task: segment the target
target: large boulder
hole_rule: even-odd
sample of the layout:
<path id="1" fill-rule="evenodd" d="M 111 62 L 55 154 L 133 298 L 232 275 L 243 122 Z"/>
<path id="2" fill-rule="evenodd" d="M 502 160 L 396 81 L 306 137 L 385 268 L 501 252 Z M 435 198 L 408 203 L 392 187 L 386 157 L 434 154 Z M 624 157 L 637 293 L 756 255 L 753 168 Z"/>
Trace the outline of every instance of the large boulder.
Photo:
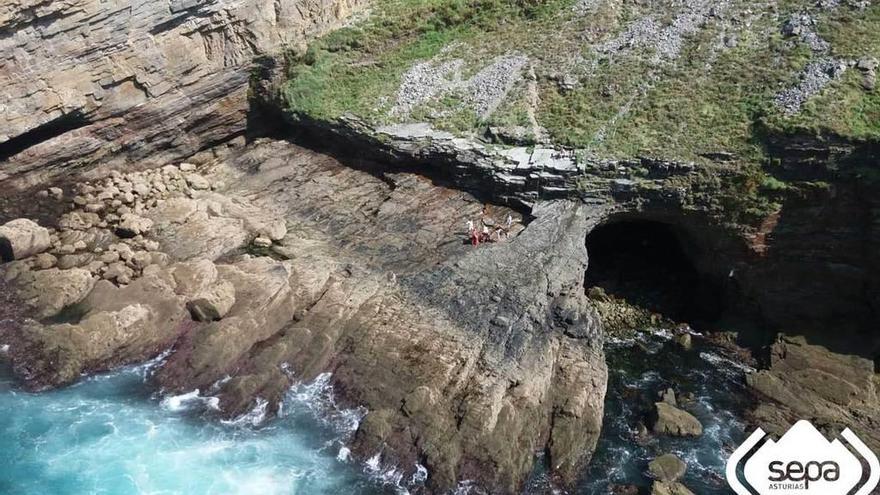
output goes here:
<path id="1" fill-rule="evenodd" d="M 51 245 L 50 235 L 47 229 L 28 219 L 20 218 L 0 226 L 0 261 L 20 260 L 46 251 Z"/>
<path id="2" fill-rule="evenodd" d="M 652 477 L 661 481 L 673 482 L 677 481 L 683 477 L 687 469 L 686 463 L 676 456 L 672 454 L 665 454 L 656 458 L 649 463 L 648 470 Z"/>
<path id="3" fill-rule="evenodd" d="M 153 221 L 150 219 L 129 213 L 122 215 L 121 221 L 116 230 L 118 236 L 125 238 L 130 238 L 147 233 L 153 226 Z"/>
<path id="4" fill-rule="evenodd" d="M 76 268 L 64 270 L 55 268 L 45 270 L 28 271 L 20 275 L 14 282 L 17 289 L 17 295 L 29 308 L 33 317 L 40 319 L 54 316 L 60 313 L 63 309 L 79 302 L 89 294 L 95 284 L 96 280 L 88 270 Z"/>
<path id="5" fill-rule="evenodd" d="M 235 288 L 232 283 L 223 280 L 198 295 L 187 303 L 187 307 L 192 315 L 193 319 L 200 321 L 214 321 L 223 318 L 229 311 L 235 303 Z"/>
<path id="6" fill-rule="evenodd" d="M 659 402 L 655 403 L 657 416 L 653 428 L 654 433 L 676 436 L 700 436 L 703 432 L 703 428 L 698 419 L 689 413 L 665 402 Z"/>

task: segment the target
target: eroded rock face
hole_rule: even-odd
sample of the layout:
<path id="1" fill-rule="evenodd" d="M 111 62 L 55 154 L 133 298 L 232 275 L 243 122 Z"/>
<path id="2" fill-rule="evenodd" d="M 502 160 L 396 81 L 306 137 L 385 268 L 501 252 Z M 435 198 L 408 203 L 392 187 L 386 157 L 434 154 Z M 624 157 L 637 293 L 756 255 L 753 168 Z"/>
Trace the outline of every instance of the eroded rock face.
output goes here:
<path id="1" fill-rule="evenodd" d="M 0 173 L 0 180 L 30 171 L 34 173 L 20 179 L 31 186 L 65 168 L 97 164 L 119 166 L 133 160 L 149 159 L 153 163 L 187 155 L 207 145 L 243 132 L 247 123 L 247 87 L 252 59 L 274 51 L 282 45 L 298 45 L 335 26 L 364 3 L 359 0 L 268 0 L 224 1 L 113 0 L 105 3 L 86 0 L 51 1 L 13 0 L 0 6 L 0 53 L 0 84 L 4 89 L 0 102 L 0 160 L 11 158 Z"/>
<path id="2" fill-rule="evenodd" d="M 154 377 L 168 393 L 215 389 L 223 416 L 235 417 L 263 402 L 276 403 L 294 382 L 331 372 L 339 401 L 368 411 L 353 441 L 352 451 L 365 459 L 378 455 L 382 466 L 398 466 L 408 480 L 419 464 L 427 467 L 429 491 L 444 492 L 466 478 L 493 492 L 516 492 L 531 470 L 536 450 L 548 452 L 551 471 L 561 484 L 571 483 L 590 455 L 599 436 L 607 377 L 601 328 L 581 286 L 586 265 L 585 232 L 598 218 L 575 202 L 539 203 L 531 212 L 531 222 L 515 211 L 489 205 L 485 210 L 486 221 L 498 223 L 511 214 L 515 237 L 475 248 L 466 243 L 465 220 L 480 218 L 485 206 L 463 192 L 444 189 L 414 174 L 359 171 L 284 142 L 262 141 L 215 160 L 210 153 L 192 159 L 199 167 L 167 167 L 158 172 L 123 174 L 75 188 L 85 200 L 63 215 L 69 222 L 56 233 L 59 248 L 76 239 L 84 241 L 74 256 L 93 256 L 102 267 L 94 266 L 97 284 L 64 318 L 24 324 L 9 341 L 14 368 L 35 389 L 69 383 L 82 373 L 142 360 L 173 349 Z M 126 208 L 153 224 L 132 239 L 116 236 Z M 81 270 L 88 268 L 46 269 L 34 258 L 21 261 L 21 274 Z M 107 272 L 117 265 L 132 271 L 126 280 Z M 204 178 L 209 187 L 192 187 L 191 174 Z M 268 243 L 253 251 L 253 239 L 264 238 Z M 135 197 L 126 204 L 127 188 Z"/>
<path id="3" fill-rule="evenodd" d="M 880 450 L 880 421 L 875 413 L 880 409 L 880 375 L 876 373 L 874 362 L 858 356 L 836 353 L 821 346 L 809 343 L 806 338 L 781 336 L 771 348 L 771 363 L 769 368 L 747 376 L 747 384 L 764 399 L 752 412 L 752 421 L 771 433 L 781 437 L 798 419 L 809 418 L 817 427 L 835 437 L 843 428 L 850 428 L 873 450 Z"/>

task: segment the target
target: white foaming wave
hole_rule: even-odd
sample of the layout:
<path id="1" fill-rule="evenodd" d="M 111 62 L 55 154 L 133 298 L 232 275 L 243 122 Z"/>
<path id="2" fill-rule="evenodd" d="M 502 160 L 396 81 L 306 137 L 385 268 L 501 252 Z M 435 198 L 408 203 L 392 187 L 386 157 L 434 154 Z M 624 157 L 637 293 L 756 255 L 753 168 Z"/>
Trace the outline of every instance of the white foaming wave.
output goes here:
<path id="1" fill-rule="evenodd" d="M 366 409 L 360 407 L 356 408 L 342 408 L 336 403 L 331 382 L 332 373 L 322 373 L 311 382 L 307 383 L 300 382 L 291 387 L 282 405 L 279 409 L 279 418 L 283 415 L 286 410 L 294 410 L 300 407 L 306 408 L 320 421 L 330 426 L 342 436 L 347 438 L 356 431 L 366 413 Z"/>
<path id="2" fill-rule="evenodd" d="M 297 493 L 291 489 L 302 475 L 296 472 L 283 473 L 269 468 L 257 470 L 248 470 L 244 472 L 224 472 L 223 477 L 226 487 L 223 493 L 233 495 L 270 495 L 292 493 Z"/>
<path id="3" fill-rule="evenodd" d="M 662 328 L 651 328 L 646 330 L 647 333 L 665 340 L 670 340 L 674 337 L 674 333 L 668 329 Z"/>
<path id="4" fill-rule="evenodd" d="M 621 347 L 629 347 L 635 344 L 636 340 L 636 337 L 627 337 L 609 336 L 605 338 L 605 346 L 614 348 Z"/>
<path id="5" fill-rule="evenodd" d="M 312 381 L 295 383 L 290 389 L 279 407 L 279 418 L 298 410 L 306 410 L 315 418 L 327 425 L 338 434 L 337 438 L 325 442 L 325 448 L 339 447 L 336 458 L 340 462 L 349 462 L 351 458 L 351 450 L 345 445 L 359 426 L 367 411 L 363 407 L 351 408 L 341 408 L 335 400 L 331 373 L 322 373 Z M 427 468 L 419 464 L 415 465 L 412 471 L 395 465 L 383 465 L 381 453 L 377 453 L 363 462 L 363 471 L 373 482 L 390 488 L 399 495 L 409 494 L 412 487 L 423 485 L 429 475 Z M 289 368 L 282 367 L 282 371 L 292 373 Z M 412 476 L 406 477 L 407 472 L 413 472 Z"/>
<path id="6" fill-rule="evenodd" d="M 133 370 L 141 374 L 142 380 L 146 382 L 146 381 L 155 370 L 164 363 L 171 353 L 173 349 L 169 348 L 152 359 L 138 365 L 132 367 Z"/>
<path id="7" fill-rule="evenodd" d="M 407 480 L 405 480 L 405 471 L 398 466 L 392 465 L 383 465 L 381 458 L 381 453 L 376 453 L 364 462 L 363 472 L 373 481 L 379 484 L 392 488 L 397 495 L 410 495 L 410 488 L 423 486 L 427 480 L 429 475 L 427 468 L 419 463 L 415 464 L 412 476 Z"/>
<path id="8" fill-rule="evenodd" d="M 658 371 L 650 370 L 643 373 L 638 377 L 627 381 L 626 386 L 630 388 L 636 388 L 642 390 L 647 388 L 652 385 L 662 381 L 662 377 Z"/>
<path id="9" fill-rule="evenodd" d="M 453 495 L 469 495 L 473 489 L 477 484 L 472 480 L 464 480 L 459 482 L 456 488 L 453 493 Z"/>
<path id="10" fill-rule="evenodd" d="M 240 427 L 258 427 L 265 421 L 269 404 L 268 401 L 258 396 L 255 400 L 255 406 L 249 411 L 231 420 L 221 420 L 221 423 L 229 426 Z"/>
<path id="11" fill-rule="evenodd" d="M 755 368 L 711 352 L 701 352 L 700 357 L 722 371 L 728 374 L 752 373 L 756 372 Z"/>
<path id="12" fill-rule="evenodd" d="M 377 453 L 368 459 L 365 463 L 365 468 L 372 472 L 378 472 L 380 469 L 380 459 L 381 457 L 379 453 Z"/>
<path id="13" fill-rule="evenodd" d="M 340 462 L 348 462 L 351 456 L 351 452 L 349 448 L 343 446 L 339 450 L 336 459 Z"/>
<path id="14" fill-rule="evenodd" d="M 176 412 L 193 409 L 198 406 L 214 410 L 219 410 L 219 398 L 212 396 L 201 396 L 198 388 L 190 392 L 178 395 L 164 397 L 160 402 L 160 406 L 164 409 L 172 412 Z"/>
<path id="15" fill-rule="evenodd" d="M 412 476 L 410 482 L 411 485 L 422 484 L 426 482 L 428 477 L 428 471 L 426 467 L 418 463 L 415 466 L 415 471 Z"/>
<path id="16" fill-rule="evenodd" d="M 233 378 L 227 374 L 226 376 L 214 382 L 209 388 L 209 393 L 215 393 L 219 391 L 222 387 Z"/>

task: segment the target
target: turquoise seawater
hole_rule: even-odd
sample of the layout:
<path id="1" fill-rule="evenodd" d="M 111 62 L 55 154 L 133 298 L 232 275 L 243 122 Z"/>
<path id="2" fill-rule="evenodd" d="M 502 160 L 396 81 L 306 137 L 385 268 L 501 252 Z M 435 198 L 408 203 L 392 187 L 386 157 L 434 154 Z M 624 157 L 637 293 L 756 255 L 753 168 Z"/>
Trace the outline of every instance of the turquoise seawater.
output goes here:
<path id="1" fill-rule="evenodd" d="M 0 469 L 0 493 L 12 495 L 121 494 L 225 494 L 269 495 L 297 494 L 385 493 L 391 491 L 358 465 L 348 461 L 341 443 L 357 424 L 357 411 L 335 411 L 327 406 L 328 392 L 324 381 L 291 390 L 279 418 L 261 423 L 259 409 L 231 424 L 204 419 L 211 401 L 189 395 L 160 399 L 143 383 L 148 367 L 136 367 L 84 379 L 72 387 L 40 394 L 24 393 L 17 388 L 8 370 L 0 371 L 0 451 L 4 460 Z"/>
<path id="2" fill-rule="evenodd" d="M 167 397 L 153 391 L 147 380 L 154 363 L 85 378 L 73 386 L 36 395 L 19 390 L 8 369 L 0 369 L 0 495 L 114 495 L 143 494 L 162 495 L 401 494 L 424 480 L 407 479 L 376 457 L 364 463 L 351 461 L 344 446 L 356 428 L 363 413 L 335 407 L 328 375 L 290 390 L 276 419 L 266 419 L 265 406 L 228 423 L 212 418 L 210 391 Z M 594 458 L 574 493 L 582 495 L 607 495 L 615 484 L 633 484 L 649 489 L 651 481 L 646 475 L 647 462 L 662 453 L 673 452 L 687 461 L 689 468 L 684 481 L 696 494 L 721 495 L 730 493 L 722 477 L 725 458 L 745 436 L 745 426 L 738 418 L 745 399 L 741 367 L 705 347 L 683 352 L 662 332 L 609 343 L 606 349 L 610 374 L 604 429 Z M 639 438 L 637 426 L 658 391 L 671 386 L 694 397 L 692 409 L 706 427 L 700 439 Z M 539 466 L 525 492 L 531 495 L 554 493 Z M 466 482 L 456 493 L 468 493 Z"/>

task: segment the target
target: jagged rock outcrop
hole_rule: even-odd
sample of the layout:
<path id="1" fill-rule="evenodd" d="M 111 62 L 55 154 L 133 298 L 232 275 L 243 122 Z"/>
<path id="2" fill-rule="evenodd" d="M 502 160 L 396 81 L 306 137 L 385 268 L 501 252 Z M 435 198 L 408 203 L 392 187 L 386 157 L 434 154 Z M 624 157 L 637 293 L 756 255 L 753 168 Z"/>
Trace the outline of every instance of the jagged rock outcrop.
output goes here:
<path id="1" fill-rule="evenodd" d="M 535 451 L 547 451 L 551 472 L 561 484 L 571 483 L 591 454 L 600 432 L 607 376 L 600 323 L 586 300 L 582 284 L 587 259 L 583 236 L 599 216 L 576 202 L 541 203 L 526 217 L 511 209 L 479 203 L 466 193 L 440 187 L 417 175 L 380 169 L 358 170 L 284 142 L 267 140 L 214 157 L 212 151 L 192 157 L 199 169 L 168 167 L 155 171 L 121 174 L 73 188 L 87 201 L 62 215 L 69 220 L 54 233 L 60 239 L 70 232 L 89 233 L 80 255 L 107 256 L 108 265 L 44 270 L 34 256 L 3 267 L 16 294 L 23 294 L 19 280 L 53 270 L 104 278 L 87 294 L 76 294 L 61 312 L 51 305 L 41 321 L 30 321 L 1 335 L 18 374 L 34 389 L 69 383 L 83 373 L 139 361 L 172 349 L 154 377 L 168 394 L 212 389 L 223 416 L 232 417 L 278 402 L 293 383 L 330 372 L 340 402 L 367 409 L 351 449 L 363 459 L 378 456 L 381 466 L 396 466 L 408 480 L 420 465 L 428 468 L 428 490 L 442 493 L 467 479 L 492 492 L 516 492 L 531 471 Z M 490 223 L 512 216 L 514 235 L 501 242 L 472 247 L 466 242 L 465 221 L 482 217 Z M 130 209 L 153 224 L 136 237 L 118 237 L 121 212 Z M 201 176 L 211 187 L 192 187 L 185 174 Z M 119 199 L 129 188 L 139 191 L 130 206 Z M 140 252 L 152 254 L 145 266 L 136 264 Z M 130 271 L 124 279 L 111 272 L 117 265 Z M 82 211 L 88 204 L 101 204 L 94 214 Z M 257 236 L 270 242 L 261 248 L 251 243 Z"/>
<path id="2" fill-rule="evenodd" d="M 880 422 L 875 413 L 880 407 L 880 375 L 876 372 L 874 362 L 853 354 L 834 353 L 823 346 L 812 344 L 803 336 L 794 337 L 781 335 L 771 348 L 771 361 L 768 369 L 747 375 L 747 382 L 754 392 L 765 400 L 759 403 L 750 414 L 754 422 L 778 437 L 784 434 L 797 420 L 807 418 L 832 438 L 845 428 L 851 428 L 870 447 L 876 451 L 880 448 Z"/>
<path id="3" fill-rule="evenodd" d="M 99 164 L 108 167 L 148 163 L 157 164 L 184 156 L 244 132 L 248 122 L 247 92 L 253 58 L 277 51 L 281 46 L 296 46 L 338 25 L 365 2 L 358 0 L 164 0 L 99 2 L 91 0 L 14 0 L 0 5 L 0 84 L 5 89 L 0 97 L 0 158 L 0 180 L 13 179 L 17 187 L 29 186 L 70 169 Z"/>

